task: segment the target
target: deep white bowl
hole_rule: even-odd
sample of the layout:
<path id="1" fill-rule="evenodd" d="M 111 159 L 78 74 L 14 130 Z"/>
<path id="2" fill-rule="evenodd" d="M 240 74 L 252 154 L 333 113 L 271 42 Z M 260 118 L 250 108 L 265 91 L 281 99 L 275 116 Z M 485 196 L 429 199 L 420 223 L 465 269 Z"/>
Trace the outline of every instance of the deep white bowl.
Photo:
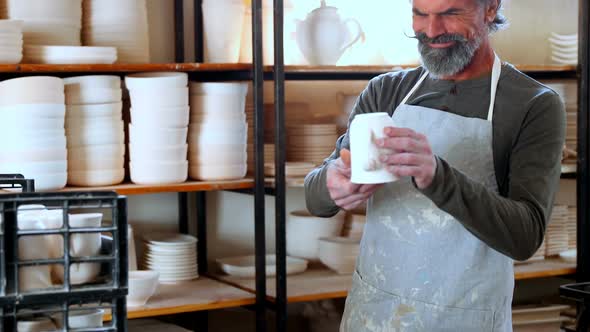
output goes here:
<path id="1" fill-rule="evenodd" d="M 186 144 L 188 132 L 188 128 L 165 128 L 141 127 L 130 124 L 129 127 L 129 140 L 130 144 L 139 145 L 165 146 Z"/>
<path id="2" fill-rule="evenodd" d="M 109 75 L 88 75 L 84 76 L 79 76 L 64 78 L 65 90 L 85 88 L 100 88 L 121 89 L 121 80 L 119 76 Z"/>
<path id="3" fill-rule="evenodd" d="M 15 162 L 40 162 L 47 161 L 66 160 L 68 152 L 66 148 L 58 148 L 40 149 L 34 148 L 36 149 L 21 149 L 13 151 L 9 153 L 0 153 L 0 163 Z"/>
<path id="4" fill-rule="evenodd" d="M 136 108 L 132 107 L 130 110 L 131 118 L 132 123 L 137 126 L 171 128 L 178 128 L 187 127 L 189 123 L 189 109 L 187 105 L 186 107 L 157 109 L 153 108 L 149 109 L 145 108 Z"/>
<path id="5" fill-rule="evenodd" d="M 110 159 L 123 158 L 125 154 L 125 144 L 116 144 L 112 145 L 93 145 L 68 149 L 68 159 L 80 159 L 91 160 Z"/>
<path id="6" fill-rule="evenodd" d="M 188 161 L 178 162 L 152 161 L 135 160 L 135 161 L 130 162 L 130 167 L 131 181 L 138 184 L 153 185 L 161 184 L 178 183 L 186 181 L 188 174 Z"/>
<path id="7" fill-rule="evenodd" d="M 69 158 L 67 167 L 69 172 L 78 171 L 99 171 L 118 170 L 124 168 L 124 160 L 123 156 L 113 158 L 97 158 L 87 159 Z"/>
<path id="8" fill-rule="evenodd" d="M 66 105 L 66 117 L 75 117 L 73 118 L 82 117 L 121 117 L 122 113 L 122 102 L 118 102 L 114 103 L 98 104 L 86 105 Z"/>
<path id="9" fill-rule="evenodd" d="M 342 213 L 330 218 L 323 218 L 312 216 L 308 211 L 293 211 L 288 214 L 286 225 L 287 247 L 287 254 L 291 256 L 298 257 L 314 261 L 319 260 L 319 239 L 323 237 L 331 237 L 338 236 L 341 232 L 342 226 L 344 221 Z"/>
<path id="10" fill-rule="evenodd" d="M 112 135 L 106 135 L 100 132 L 76 132 L 68 135 L 67 144 L 68 149 L 88 146 L 101 145 L 116 145 L 123 144 L 125 139 L 123 131 L 119 133 Z"/>
<path id="11" fill-rule="evenodd" d="M 122 90 L 119 88 L 87 88 L 81 87 L 83 88 L 73 88 L 66 90 L 65 102 L 69 105 L 92 104 L 101 104 L 116 103 L 121 101 L 122 97 Z"/>
<path id="12" fill-rule="evenodd" d="M 188 81 L 188 76 L 186 73 L 170 72 L 149 72 L 147 73 L 143 73 L 127 75 L 125 78 L 125 85 L 130 90 L 136 90 L 158 88 L 183 87 L 187 87 Z"/>
<path id="13" fill-rule="evenodd" d="M 117 130 L 121 129 L 123 124 L 121 116 L 115 116 L 113 117 L 96 117 L 92 118 L 88 117 L 70 117 L 66 118 L 65 123 L 65 127 L 67 131 L 78 131 L 87 130 L 92 131 L 103 130 L 103 128 L 111 128 Z"/>
<path id="14" fill-rule="evenodd" d="M 355 268 L 356 259 L 359 253 L 360 247 L 360 238 L 334 237 L 325 237 L 319 239 L 318 253 L 320 261 L 329 268 L 335 271 L 339 274 L 352 274 Z"/>
<path id="15" fill-rule="evenodd" d="M 199 180 L 207 181 L 230 180 L 235 180 L 243 178 L 247 172 L 247 167 L 246 162 L 242 164 L 211 165 L 191 165 L 189 170 L 189 174 L 192 179 Z"/>
<path id="16" fill-rule="evenodd" d="M 15 136 L 19 138 L 12 141 L 6 139 L 6 136 L 0 135 L 3 138 L 0 142 L 0 150 L 5 151 L 10 151 L 11 154 L 14 151 L 24 150 L 45 149 L 62 149 L 66 147 L 66 138 L 64 135 L 58 136 L 24 136 L 26 135 Z"/>
<path id="17" fill-rule="evenodd" d="M 69 138 L 91 137 L 97 135 L 117 137 L 121 137 L 124 136 L 124 124 L 121 119 L 111 118 L 96 118 L 100 119 L 93 122 L 84 122 L 85 125 L 81 125 L 82 122 L 76 122 L 74 126 L 66 128 L 66 133 Z M 99 121 L 104 119 L 106 121 Z"/>
<path id="18" fill-rule="evenodd" d="M 65 105 L 63 104 L 22 104 L 6 106 L 0 107 L 0 118 L 13 118 L 17 119 L 30 118 L 34 117 L 35 118 L 41 117 L 42 118 L 64 118 L 66 111 Z"/>
<path id="19" fill-rule="evenodd" d="M 240 114 L 245 112 L 246 97 L 241 95 L 191 95 L 189 101 L 191 108 L 191 113 L 197 115 L 195 114 L 215 113 L 219 112 Z"/>
<path id="20" fill-rule="evenodd" d="M 247 161 L 247 154 L 245 150 L 240 153 L 234 153 L 230 151 L 217 150 L 211 149 L 212 150 L 205 154 L 199 153 L 189 154 L 189 162 L 191 167 L 199 165 L 207 165 L 212 166 L 217 165 L 240 164 L 245 164 Z"/>
<path id="21" fill-rule="evenodd" d="M 130 158 L 131 161 L 138 160 L 147 160 L 178 161 L 183 161 L 187 160 L 188 144 L 179 145 L 171 146 L 154 146 L 144 145 L 140 143 L 138 144 L 129 144 Z"/>
<path id="22" fill-rule="evenodd" d="M 248 89 L 248 84 L 240 82 L 207 82 L 203 83 L 197 82 L 190 82 L 190 95 L 235 95 L 246 96 Z"/>
<path id="23" fill-rule="evenodd" d="M 45 191 L 58 190 L 64 188 L 66 184 L 67 180 L 67 171 L 62 173 L 53 173 L 23 174 L 26 178 L 35 180 L 35 191 Z"/>
<path id="24" fill-rule="evenodd" d="M 67 172 L 67 160 L 57 160 L 55 161 L 33 162 L 18 162 L 4 163 L 0 164 L 0 174 L 28 174 L 51 173 L 60 173 Z"/>
<path id="25" fill-rule="evenodd" d="M 150 297 L 153 296 L 157 289 L 158 283 L 159 273 L 155 271 L 129 271 L 129 292 L 127 296 L 127 302 L 128 306 L 140 306 L 146 304 Z"/>
<path id="26" fill-rule="evenodd" d="M 175 88 L 167 87 L 169 88 L 147 89 L 132 90 L 129 92 L 131 101 L 132 107 L 137 108 L 142 108 L 151 106 L 154 107 L 180 107 L 188 105 L 188 88 Z"/>
<path id="27" fill-rule="evenodd" d="M 122 167 L 121 169 L 103 170 L 81 171 L 69 171 L 67 180 L 68 184 L 76 186 L 102 186 L 113 185 L 121 183 L 124 179 L 125 171 Z"/>

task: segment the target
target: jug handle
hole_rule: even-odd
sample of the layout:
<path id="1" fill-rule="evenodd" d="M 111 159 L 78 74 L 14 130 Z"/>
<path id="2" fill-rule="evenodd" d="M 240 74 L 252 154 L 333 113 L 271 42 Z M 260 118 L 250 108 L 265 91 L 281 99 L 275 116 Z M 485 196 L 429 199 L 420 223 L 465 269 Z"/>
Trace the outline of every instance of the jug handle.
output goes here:
<path id="1" fill-rule="evenodd" d="M 347 25 L 351 22 L 355 24 L 357 30 L 357 34 L 356 35 L 350 43 L 341 48 L 341 52 L 343 52 L 350 47 L 355 44 L 358 40 L 362 38 L 364 41 L 365 35 L 360 24 L 356 19 L 352 18 L 348 18 L 343 22 L 346 26 Z"/>

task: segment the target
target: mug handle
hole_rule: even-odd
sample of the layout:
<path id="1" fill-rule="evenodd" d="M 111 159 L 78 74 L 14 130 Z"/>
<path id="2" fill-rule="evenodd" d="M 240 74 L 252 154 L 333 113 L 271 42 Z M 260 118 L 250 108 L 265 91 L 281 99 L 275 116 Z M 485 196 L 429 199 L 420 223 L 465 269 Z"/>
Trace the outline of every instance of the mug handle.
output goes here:
<path id="1" fill-rule="evenodd" d="M 349 18 L 344 21 L 344 25 L 349 25 L 349 23 L 354 23 L 355 27 L 356 27 L 357 33 L 356 35 L 351 42 L 347 44 L 343 47 L 341 48 L 341 52 L 343 52 L 350 47 L 355 44 L 358 40 L 362 38 L 364 42 L 365 36 L 365 35 L 360 24 L 356 19 L 352 18 Z"/>

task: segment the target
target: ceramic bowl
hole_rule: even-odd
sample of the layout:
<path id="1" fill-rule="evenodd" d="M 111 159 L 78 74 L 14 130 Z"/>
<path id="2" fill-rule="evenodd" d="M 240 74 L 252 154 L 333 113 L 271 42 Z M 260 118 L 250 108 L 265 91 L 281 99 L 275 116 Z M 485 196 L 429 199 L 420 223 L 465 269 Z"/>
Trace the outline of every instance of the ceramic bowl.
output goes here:
<path id="1" fill-rule="evenodd" d="M 90 133 L 81 132 L 77 133 L 70 133 L 68 136 L 67 145 L 68 149 L 93 146 L 114 145 L 124 144 L 124 133 L 122 132 L 112 135 L 105 135 L 100 132 Z"/>
<path id="2" fill-rule="evenodd" d="M 314 261 L 319 260 L 319 239 L 323 237 L 332 237 L 337 236 L 341 233 L 343 222 L 343 214 L 338 214 L 331 218 L 323 218 L 312 216 L 308 211 L 293 211 L 288 214 L 286 225 L 287 247 L 287 254 L 291 256 L 298 257 Z"/>
<path id="3" fill-rule="evenodd" d="M 35 174 L 31 173 L 27 174 L 23 174 L 26 179 L 35 179 L 35 190 L 40 192 L 45 191 L 52 191 L 62 189 L 64 188 L 67 181 L 67 172 L 62 173 L 39 173 Z M 20 191 L 20 189 L 16 190 L 10 190 L 16 192 Z"/>
<path id="4" fill-rule="evenodd" d="M 148 106 L 157 107 L 182 107 L 188 105 L 188 88 L 169 88 L 147 89 L 133 90 L 129 91 L 132 107 L 137 108 L 150 107 Z"/>
<path id="5" fill-rule="evenodd" d="M 188 161 L 176 162 L 154 161 L 132 161 L 130 164 L 131 181 L 138 184 L 152 185 L 161 184 L 178 183 L 183 182 L 187 179 L 188 173 Z"/>
<path id="6" fill-rule="evenodd" d="M 116 116 L 112 117 L 97 117 L 93 118 L 89 117 L 70 117 L 66 118 L 65 123 L 65 127 L 67 130 L 86 131 L 94 131 L 99 130 L 104 131 L 104 128 L 107 127 L 115 129 L 122 129 L 122 124 L 123 124 L 121 116 Z"/>
<path id="7" fill-rule="evenodd" d="M 121 101 L 122 97 L 122 89 L 102 88 L 96 88 L 73 88 L 66 90 L 65 101 L 67 105 L 94 104 L 101 104 L 116 103 Z"/>
<path id="8" fill-rule="evenodd" d="M 247 166 L 245 162 L 241 164 L 224 164 L 204 165 L 206 164 L 198 165 L 191 165 L 189 170 L 189 174 L 192 179 L 199 180 L 208 181 L 231 180 L 241 179 L 246 175 L 247 171 Z"/>
<path id="9" fill-rule="evenodd" d="M 149 72 L 147 73 L 143 73 L 127 75 L 125 78 L 125 85 L 130 90 L 152 89 L 154 88 L 187 87 L 188 81 L 188 76 L 186 73 L 170 72 Z"/>
<path id="10" fill-rule="evenodd" d="M 34 318 L 32 317 L 28 318 L 24 317 L 17 321 L 17 332 L 31 332 L 48 331 L 55 330 L 57 327 L 50 318 L 44 317 L 38 317 Z"/>
<path id="11" fill-rule="evenodd" d="M 189 162 L 191 167 L 208 165 L 209 166 L 221 165 L 234 164 L 246 164 L 248 155 L 245 150 L 240 153 L 234 153 L 226 151 L 220 150 L 213 150 L 207 154 L 203 154 L 199 153 L 189 154 Z"/>
<path id="12" fill-rule="evenodd" d="M 216 158 L 218 151 L 223 154 L 241 154 L 247 151 L 247 144 L 242 142 L 237 144 L 214 144 L 216 143 L 202 145 L 196 144 L 189 145 L 189 155 L 198 155 L 204 158 Z"/>
<path id="13" fill-rule="evenodd" d="M 0 92 L 8 94 L 14 94 L 18 95 L 25 94 L 30 94 L 32 90 L 35 92 L 39 91 L 60 92 L 64 93 L 64 84 L 62 78 L 47 76 L 31 76 L 27 77 L 22 77 L 6 80 L 0 82 Z"/>
<path id="14" fill-rule="evenodd" d="M 187 105 L 186 107 L 162 109 L 155 109 L 131 108 L 130 111 L 132 123 L 137 126 L 149 127 L 172 128 L 180 128 L 187 127 L 189 123 L 189 109 Z"/>
<path id="15" fill-rule="evenodd" d="M 13 118 L 59 118 L 63 118 L 66 113 L 66 109 L 64 103 L 60 104 L 23 104 L 0 107 L 0 117 Z"/>
<path id="16" fill-rule="evenodd" d="M 192 112 L 190 116 L 190 123 L 198 123 L 216 125 L 226 124 L 230 123 L 233 125 L 242 124 L 246 123 L 246 117 L 245 113 L 235 112 L 225 112 L 219 111 L 221 112 L 201 113 Z"/>
<path id="17" fill-rule="evenodd" d="M 119 76 L 109 75 L 88 75 L 84 76 L 79 76 L 64 78 L 65 90 L 85 88 L 100 88 L 121 89 L 121 80 Z"/>
<path id="18" fill-rule="evenodd" d="M 19 92 L 6 92 L 6 90 L 0 88 L 0 106 L 9 106 L 21 104 L 63 104 L 65 100 L 65 96 L 63 92 L 58 92 L 47 90 L 37 90 L 27 89 L 27 94 L 23 91 Z"/>
<path id="19" fill-rule="evenodd" d="M 239 114 L 245 112 L 246 97 L 241 95 L 191 95 L 189 101 L 191 108 L 191 114 L 206 114 L 219 112 Z"/>
<path id="20" fill-rule="evenodd" d="M 70 310 L 68 316 L 68 322 L 69 328 L 74 329 L 95 328 L 99 328 L 103 326 L 103 320 L 104 310 L 100 309 L 93 309 L 89 310 Z M 52 316 L 58 328 L 65 328 L 62 314 L 57 314 Z"/>
<path id="21" fill-rule="evenodd" d="M 123 156 L 118 156 L 120 157 L 109 159 L 105 158 L 83 159 L 69 158 L 67 164 L 68 172 L 79 171 L 96 171 L 115 170 L 124 169 L 124 161 L 125 161 Z"/>
<path id="22" fill-rule="evenodd" d="M 130 124 L 129 127 L 129 143 L 137 145 L 141 144 L 144 145 L 159 146 L 182 145 L 187 143 L 188 128 L 161 128 L 141 127 Z"/>
<path id="23" fill-rule="evenodd" d="M 78 171 L 72 170 L 68 172 L 68 184 L 75 186 L 82 186 L 86 187 L 99 186 L 105 186 L 119 184 L 124 180 L 125 172 L 123 167 L 116 169 L 109 169 L 101 168 L 96 170 L 94 169 L 89 169 L 82 171 Z"/>
<path id="24" fill-rule="evenodd" d="M 129 147 L 130 154 L 130 158 L 132 161 L 137 160 L 143 160 L 141 161 L 150 160 L 175 161 L 183 161 L 187 160 L 188 144 L 177 145 L 171 146 L 158 146 L 158 147 L 146 145 L 138 144 L 130 144 Z"/>
<path id="25" fill-rule="evenodd" d="M 320 261 L 329 268 L 335 271 L 339 274 L 352 274 L 355 268 L 356 259 L 360 249 L 360 239 L 356 239 L 344 237 L 325 237 L 319 239 L 318 254 Z"/>
<path id="26" fill-rule="evenodd" d="M 220 82 L 207 82 L 203 83 L 197 82 L 191 82 L 190 87 L 190 91 L 191 95 L 233 95 L 246 96 L 248 89 L 248 83 Z"/>
<path id="27" fill-rule="evenodd" d="M 155 271 L 129 271 L 129 293 L 127 296 L 127 302 L 128 306 L 140 306 L 146 304 L 150 297 L 153 296 L 157 289 L 158 283 L 159 273 Z"/>
<path id="28" fill-rule="evenodd" d="M 122 120 L 113 118 L 103 118 L 107 121 L 97 121 L 93 123 L 91 122 L 85 126 L 77 125 L 79 126 L 68 127 L 66 131 L 68 138 L 82 139 L 88 137 L 98 136 L 99 135 L 107 137 L 114 137 L 118 138 L 124 136 L 124 124 Z"/>
<path id="29" fill-rule="evenodd" d="M 24 136 L 19 137 L 19 141 L 11 141 L 13 142 L 6 141 L 6 136 L 0 135 L 4 139 L 0 141 L 0 149 L 4 151 L 10 151 L 10 152 L 22 150 L 45 149 L 61 149 L 65 148 L 66 140 L 65 136 L 43 136 L 39 137 L 29 136 Z"/>
<path id="30" fill-rule="evenodd" d="M 67 105 L 66 117 L 71 118 L 76 118 L 80 117 L 89 118 L 112 117 L 116 117 L 120 118 L 122 114 L 122 102 L 118 102 L 114 103 L 101 104 L 83 105 Z"/>
<path id="31" fill-rule="evenodd" d="M 63 148 L 56 148 L 40 149 L 34 148 L 32 149 L 21 149 L 12 151 L 8 154 L 0 154 L 0 163 L 13 162 L 19 162 L 23 163 L 36 162 L 50 161 L 65 160 L 67 159 L 67 149 Z"/>
<path id="32" fill-rule="evenodd" d="M 103 159 L 116 159 L 124 156 L 125 152 L 125 144 L 116 144 L 114 145 L 94 145 L 76 148 L 68 148 L 68 159 L 98 160 Z"/>
<path id="33" fill-rule="evenodd" d="M 59 161 L 51 161 L 22 163 L 14 162 L 8 163 L 4 163 L 0 164 L 0 174 L 16 174 L 23 173 L 27 174 L 50 173 L 61 173 L 67 171 L 67 160 L 61 160 Z"/>

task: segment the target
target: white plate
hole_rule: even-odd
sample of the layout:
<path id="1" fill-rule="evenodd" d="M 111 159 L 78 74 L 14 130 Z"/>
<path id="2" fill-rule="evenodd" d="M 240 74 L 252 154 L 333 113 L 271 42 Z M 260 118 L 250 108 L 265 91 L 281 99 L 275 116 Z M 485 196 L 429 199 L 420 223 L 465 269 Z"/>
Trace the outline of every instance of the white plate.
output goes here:
<path id="1" fill-rule="evenodd" d="M 251 278 L 255 277 L 255 256 L 239 256 L 241 257 L 236 257 L 217 259 L 217 261 L 223 271 L 230 275 L 242 278 Z M 307 268 L 308 261 L 298 258 L 287 256 L 287 275 L 300 273 L 306 270 Z M 276 272 L 276 256 L 271 254 L 272 255 L 266 255 L 266 275 L 269 277 L 274 276 Z"/>
<path id="2" fill-rule="evenodd" d="M 150 233 L 145 235 L 144 238 L 146 241 L 152 244 L 156 244 L 162 246 L 169 246 L 173 247 L 178 245 L 187 244 L 196 244 L 198 240 L 194 237 L 189 235 L 176 233 L 165 233 L 160 232 L 156 233 Z"/>

